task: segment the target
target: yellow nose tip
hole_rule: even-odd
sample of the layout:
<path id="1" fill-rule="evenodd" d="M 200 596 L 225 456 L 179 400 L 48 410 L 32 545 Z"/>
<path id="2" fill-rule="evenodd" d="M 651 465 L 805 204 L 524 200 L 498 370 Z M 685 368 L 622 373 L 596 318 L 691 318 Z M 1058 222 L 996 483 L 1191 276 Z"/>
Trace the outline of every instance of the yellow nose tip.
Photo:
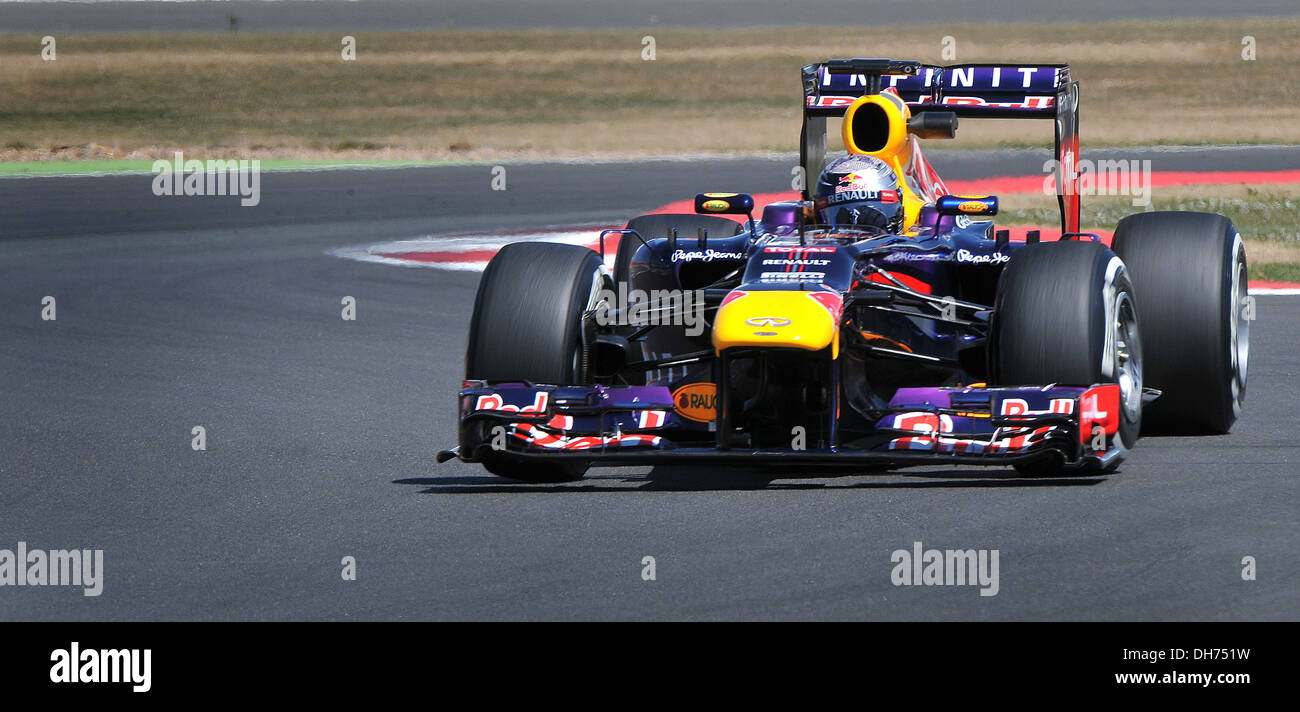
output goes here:
<path id="1" fill-rule="evenodd" d="M 790 347 L 813 351 L 819 351 L 831 345 L 834 357 L 838 355 L 838 323 L 828 308 L 811 297 L 809 291 L 762 290 L 750 292 L 727 303 L 718 310 L 712 333 L 712 341 L 716 351 L 737 347 Z"/>

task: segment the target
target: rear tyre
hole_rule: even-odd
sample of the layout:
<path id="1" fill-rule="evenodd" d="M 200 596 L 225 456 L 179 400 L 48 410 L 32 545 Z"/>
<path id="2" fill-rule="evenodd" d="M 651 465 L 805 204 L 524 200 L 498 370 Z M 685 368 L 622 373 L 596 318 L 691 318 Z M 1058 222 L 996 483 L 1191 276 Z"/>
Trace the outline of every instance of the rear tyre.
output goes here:
<path id="1" fill-rule="evenodd" d="M 1002 274 L 998 287 L 990 341 L 992 370 L 1001 385 L 1037 385 L 1056 384 L 1080 386 L 1113 383 L 1120 385 L 1122 414 L 1118 436 L 1125 448 L 1131 448 L 1137 440 L 1142 419 L 1143 351 L 1137 328 L 1136 299 L 1123 261 L 1099 242 L 1065 241 L 1028 245 L 1016 251 Z M 1060 472 L 1060 463 L 1047 460 L 1015 466 L 1024 474 Z"/>
<path id="2" fill-rule="evenodd" d="M 479 284 L 471 323 L 466 358 L 466 378 L 496 381 L 523 381 L 555 385 L 572 385 L 586 382 L 586 356 L 582 332 L 584 312 L 597 306 L 600 291 L 608 286 L 599 255 L 584 247 L 554 243 L 525 242 L 509 244 L 500 250 L 489 263 Z M 510 456 L 508 451 L 486 450 L 482 462 L 488 470 L 503 477 L 532 482 L 566 481 L 580 479 L 589 463 L 531 463 Z M 484 425 L 478 441 L 488 442 L 490 427 Z"/>
<path id="3" fill-rule="evenodd" d="M 731 237 L 740 233 L 743 227 L 735 221 L 715 215 L 677 214 L 653 214 L 639 216 L 628 222 L 627 229 L 636 230 L 644 240 L 671 237 L 673 227 L 678 229 L 679 238 L 684 241 L 694 241 L 700 228 L 706 229 L 711 237 Z M 616 285 L 628 281 L 631 261 L 636 249 L 643 244 L 633 235 L 621 235 L 613 272 Z"/>
<path id="4" fill-rule="evenodd" d="M 1145 321 L 1141 338 L 1147 361 L 1146 384 L 1163 392 L 1146 410 L 1146 425 L 1149 431 L 1195 434 L 1227 434 L 1244 406 L 1249 350 L 1248 275 L 1245 251 L 1241 238 L 1229 218 L 1215 214 L 1184 212 L 1148 212 L 1125 217 L 1118 223 L 1113 246 L 1130 270 Z"/>
<path id="5" fill-rule="evenodd" d="M 679 237 L 683 240 L 695 240 L 701 227 L 706 229 L 711 236 L 731 237 L 742 232 L 742 227 L 733 220 L 713 215 L 679 214 L 651 214 L 633 218 L 627 225 L 627 229 L 635 230 L 647 242 L 653 239 L 671 237 L 673 227 L 677 228 Z M 620 238 L 613 270 L 615 289 L 620 284 L 629 282 L 631 261 L 637 249 L 643 245 L 634 235 L 624 234 Z M 642 341 L 628 343 L 627 358 L 631 362 L 643 360 Z M 629 385 L 644 385 L 646 381 L 645 373 L 630 373 L 623 376 Z"/>

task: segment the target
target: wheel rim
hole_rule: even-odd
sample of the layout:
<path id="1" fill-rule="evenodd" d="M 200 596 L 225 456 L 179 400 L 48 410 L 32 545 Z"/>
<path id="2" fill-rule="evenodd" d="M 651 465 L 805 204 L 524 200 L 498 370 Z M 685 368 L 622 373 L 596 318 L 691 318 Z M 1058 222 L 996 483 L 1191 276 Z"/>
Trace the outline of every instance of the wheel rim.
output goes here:
<path id="1" fill-rule="evenodd" d="M 1129 421 L 1136 422 L 1140 416 L 1142 401 L 1142 368 L 1141 345 L 1137 329 L 1136 313 L 1128 291 L 1120 291 L 1116 298 L 1114 328 L 1114 357 L 1116 381 L 1120 388 L 1122 406 Z"/>
<path id="2" fill-rule="evenodd" d="M 1248 285 L 1247 268 L 1239 247 L 1234 253 L 1234 261 L 1230 325 L 1230 348 L 1231 368 L 1230 381 L 1234 411 L 1239 412 L 1246 384 L 1250 341 L 1250 320 L 1247 315 Z"/>

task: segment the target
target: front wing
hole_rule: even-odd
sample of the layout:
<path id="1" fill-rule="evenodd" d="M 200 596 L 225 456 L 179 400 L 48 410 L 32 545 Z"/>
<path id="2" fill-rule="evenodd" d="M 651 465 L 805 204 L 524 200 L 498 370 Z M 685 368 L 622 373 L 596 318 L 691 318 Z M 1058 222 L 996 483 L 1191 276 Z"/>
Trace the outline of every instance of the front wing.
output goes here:
<path id="1" fill-rule="evenodd" d="M 899 389 L 875 421 L 875 435 L 867 446 L 833 445 L 808 449 L 738 448 L 700 442 L 665 387 L 552 386 L 518 382 L 466 381 L 458 397 L 460 447 L 438 453 L 439 463 L 456 457 L 466 462 L 481 462 L 485 448 L 500 450 L 522 460 L 578 460 L 610 465 L 722 463 L 850 465 L 856 463 L 898 466 L 926 464 L 1011 465 L 1056 455 L 1065 467 L 1113 466 L 1126 455 L 1118 433 L 1120 422 L 1119 389 L 1117 385 L 1017 387 L 947 387 Z M 674 443 L 673 434 L 694 436 L 690 442 Z"/>

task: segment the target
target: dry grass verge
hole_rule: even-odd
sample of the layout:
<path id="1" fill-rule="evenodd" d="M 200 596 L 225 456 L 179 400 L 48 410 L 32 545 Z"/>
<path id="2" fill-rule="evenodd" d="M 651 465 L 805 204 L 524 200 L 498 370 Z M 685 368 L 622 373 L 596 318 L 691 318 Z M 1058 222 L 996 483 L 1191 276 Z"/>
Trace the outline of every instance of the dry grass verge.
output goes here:
<path id="1" fill-rule="evenodd" d="M 895 28 L 752 28 L 716 31 L 658 28 L 650 30 L 478 32 L 446 31 L 357 35 L 357 61 L 342 61 L 339 34 L 106 35 L 57 37 L 57 60 L 42 61 L 38 36 L 0 36 L 0 160 L 166 156 L 180 147 L 194 154 L 300 158 L 493 158 L 794 150 L 799 126 L 798 67 L 833 56 L 893 56 L 940 62 L 941 38 L 953 36 L 959 61 L 1070 62 L 1083 85 L 1082 134 L 1086 144 L 1300 142 L 1300 19 L 1234 19 L 1230 20 L 1074 24 L 932 25 Z M 967 121 L 958 145 L 1040 145 L 1050 138 L 1050 127 L 1028 132 L 1020 122 Z M 656 60 L 643 61 L 641 37 L 655 35 Z M 1241 39 L 1254 36 L 1258 60 L 1243 61 Z"/>

